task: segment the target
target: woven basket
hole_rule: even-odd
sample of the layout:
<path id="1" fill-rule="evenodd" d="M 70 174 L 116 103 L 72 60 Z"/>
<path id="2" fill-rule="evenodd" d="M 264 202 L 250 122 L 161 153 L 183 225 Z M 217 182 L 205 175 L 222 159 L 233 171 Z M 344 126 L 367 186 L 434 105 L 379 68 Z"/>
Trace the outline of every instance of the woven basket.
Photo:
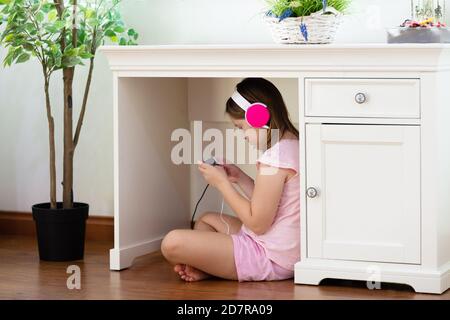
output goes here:
<path id="1" fill-rule="evenodd" d="M 324 44 L 333 42 L 337 30 L 342 20 L 342 14 L 332 7 L 328 7 L 326 11 L 321 10 L 308 16 L 300 17 L 292 17 L 286 18 L 281 21 L 277 17 L 267 16 L 264 17 L 265 22 L 268 24 L 271 30 L 273 40 L 278 43 L 287 44 Z M 308 34 L 308 41 L 306 41 L 300 29 L 300 26 L 302 22 L 307 26 Z"/>

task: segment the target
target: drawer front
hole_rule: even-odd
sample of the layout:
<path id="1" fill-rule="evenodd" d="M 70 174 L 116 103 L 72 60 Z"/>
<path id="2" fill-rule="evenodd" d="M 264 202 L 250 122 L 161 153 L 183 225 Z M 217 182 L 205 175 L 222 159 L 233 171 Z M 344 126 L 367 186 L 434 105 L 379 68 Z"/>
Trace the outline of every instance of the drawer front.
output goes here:
<path id="1" fill-rule="evenodd" d="M 416 119 L 420 118 L 420 79 L 391 79 L 337 78 L 305 78 L 305 115 L 313 117 L 366 117 L 389 118 L 412 118 Z"/>

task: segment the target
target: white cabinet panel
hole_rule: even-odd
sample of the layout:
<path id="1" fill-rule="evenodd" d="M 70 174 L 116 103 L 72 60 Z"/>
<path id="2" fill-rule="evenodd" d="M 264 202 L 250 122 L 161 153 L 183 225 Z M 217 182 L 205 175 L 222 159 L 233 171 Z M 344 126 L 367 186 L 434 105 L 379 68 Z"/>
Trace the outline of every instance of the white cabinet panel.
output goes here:
<path id="1" fill-rule="evenodd" d="M 307 215 L 308 257 L 318 258 L 409 263 L 416 264 L 420 262 L 420 126 L 340 125 L 306 124 L 307 187 L 316 189 L 318 193 L 316 197 L 307 197 Z"/>

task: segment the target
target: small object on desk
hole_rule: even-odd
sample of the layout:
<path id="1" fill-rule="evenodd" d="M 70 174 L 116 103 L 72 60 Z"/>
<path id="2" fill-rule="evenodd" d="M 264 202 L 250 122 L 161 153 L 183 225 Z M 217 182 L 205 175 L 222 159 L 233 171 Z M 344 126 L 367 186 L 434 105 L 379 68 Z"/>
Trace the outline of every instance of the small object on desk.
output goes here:
<path id="1" fill-rule="evenodd" d="M 387 30 L 388 38 L 388 43 L 450 43 L 450 28 L 447 28 L 445 23 L 439 21 L 435 24 L 433 18 L 429 18 L 421 21 L 405 20 L 398 28 L 392 28 Z"/>
<path id="2" fill-rule="evenodd" d="M 408 19 L 403 22 L 400 26 L 401 27 L 417 28 L 418 27 L 428 28 L 437 27 L 437 28 L 446 27 L 446 23 L 439 21 L 436 23 L 434 23 L 434 19 L 433 18 L 429 18 L 422 21 L 417 21 Z"/>

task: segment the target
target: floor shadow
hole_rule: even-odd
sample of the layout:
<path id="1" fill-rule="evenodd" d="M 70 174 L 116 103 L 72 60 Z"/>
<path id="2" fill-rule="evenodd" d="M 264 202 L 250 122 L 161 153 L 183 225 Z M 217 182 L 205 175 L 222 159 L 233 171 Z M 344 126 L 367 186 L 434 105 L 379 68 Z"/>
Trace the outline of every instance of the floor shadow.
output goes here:
<path id="1" fill-rule="evenodd" d="M 320 282 L 320 285 L 333 286 L 343 287 L 360 288 L 368 289 L 367 281 L 357 280 L 353 280 L 331 279 L 325 279 Z M 384 290 L 392 290 L 408 292 L 415 292 L 413 288 L 409 285 L 405 284 L 393 283 L 385 282 L 381 282 L 378 288 Z"/>

